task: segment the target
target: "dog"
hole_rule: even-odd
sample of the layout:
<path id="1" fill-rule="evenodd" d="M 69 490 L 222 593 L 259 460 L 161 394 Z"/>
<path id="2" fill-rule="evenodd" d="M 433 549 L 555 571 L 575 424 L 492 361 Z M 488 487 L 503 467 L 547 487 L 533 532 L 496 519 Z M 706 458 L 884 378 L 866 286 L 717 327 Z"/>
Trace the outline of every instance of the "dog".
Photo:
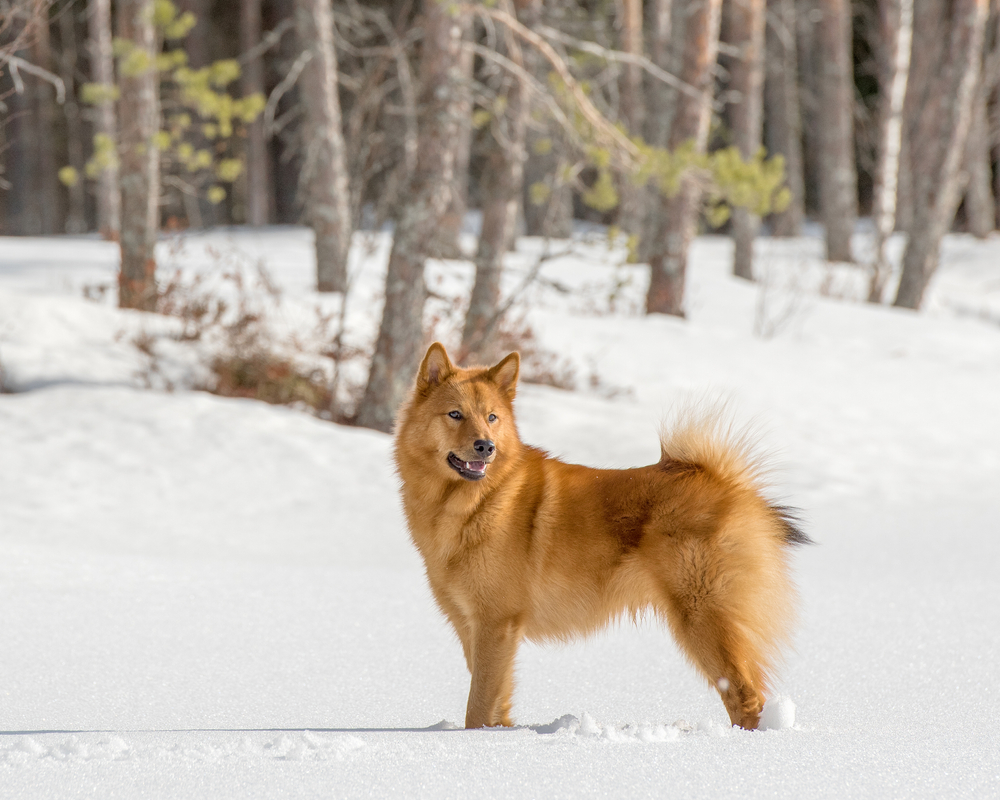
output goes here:
<path id="1" fill-rule="evenodd" d="M 626 614 L 634 619 L 648 610 L 665 620 L 686 657 L 719 693 L 733 725 L 757 729 L 768 687 L 795 618 L 796 593 L 789 577 L 789 546 L 810 543 L 794 511 L 766 500 L 761 491 L 760 465 L 752 458 L 749 438 L 729 435 L 719 413 L 690 417 L 668 436 L 661 435 L 661 459 L 654 465 L 630 469 L 595 469 L 563 462 L 520 441 L 513 410 L 520 365 L 519 355 L 513 352 L 491 367 L 456 368 L 440 342 L 429 347 L 397 420 L 394 451 L 409 534 L 423 558 L 432 595 L 460 638 L 471 680 L 465 728 L 511 726 L 514 660 L 521 639 L 565 641 L 591 632 Z"/>

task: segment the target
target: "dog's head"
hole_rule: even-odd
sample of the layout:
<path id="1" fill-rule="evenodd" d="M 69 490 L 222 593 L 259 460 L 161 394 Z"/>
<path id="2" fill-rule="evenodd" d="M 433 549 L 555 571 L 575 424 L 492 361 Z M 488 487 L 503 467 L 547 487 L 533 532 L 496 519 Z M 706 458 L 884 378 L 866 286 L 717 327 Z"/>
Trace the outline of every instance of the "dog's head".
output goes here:
<path id="1" fill-rule="evenodd" d="M 428 350 L 419 369 L 410 402 L 401 417 L 397 437 L 397 459 L 402 469 L 404 459 L 419 452 L 422 469 L 447 480 L 479 482 L 496 470 L 520 446 L 512 409 L 520 367 L 519 354 L 511 353 L 493 367 L 458 368 L 452 364 L 444 347 L 436 342 Z"/>

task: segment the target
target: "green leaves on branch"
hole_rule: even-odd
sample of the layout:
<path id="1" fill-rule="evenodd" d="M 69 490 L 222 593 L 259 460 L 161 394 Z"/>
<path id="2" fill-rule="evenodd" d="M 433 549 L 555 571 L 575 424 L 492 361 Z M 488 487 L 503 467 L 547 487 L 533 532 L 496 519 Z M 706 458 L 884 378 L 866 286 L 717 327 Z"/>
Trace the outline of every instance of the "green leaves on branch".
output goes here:
<path id="1" fill-rule="evenodd" d="M 232 139 L 241 134 L 240 126 L 253 122 L 264 110 L 267 100 L 259 93 L 237 98 L 227 89 L 241 76 L 240 64 L 234 59 L 220 60 L 200 69 L 189 68 L 187 53 L 179 46 L 170 47 L 153 57 L 131 40 L 116 38 L 112 44 L 120 78 L 137 77 L 153 69 L 159 77 L 163 114 L 161 129 L 146 146 L 154 146 L 161 152 L 161 169 L 179 178 L 191 189 L 211 183 L 206 192 L 208 201 L 219 204 L 228 194 L 218 183 L 232 183 L 243 173 L 243 161 L 230 154 Z M 182 40 L 197 23 L 192 12 L 180 12 L 172 0 L 154 0 L 150 11 L 159 41 Z M 86 175 L 94 180 L 104 170 L 117 165 L 118 157 L 114 141 L 98 133 L 94 138 L 94 153 L 86 166 Z M 119 100 L 119 86 L 90 83 L 81 88 L 81 101 L 96 106 Z M 68 186 L 79 177 L 67 168 L 60 172 L 60 177 Z"/>
<path id="2" fill-rule="evenodd" d="M 582 201 L 600 212 L 615 208 L 619 200 L 613 177 L 614 172 L 638 186 L 654 185 L 664 196 L 672 197 L 680 191 L 684 180 L 695 180 L 701 185 L 709 223 L 716 227 L 727 221 L 732 207 L 742 207 L 760 216 L 786 209 L 792 196 L 785 185 L 784 160 L 780 154 L 768 159 L 762 147 L 751 159 L 744 159 L 736 146 L 707 153 L 699 152 L 694 140 L 687 140 L 672 150 L 646 144 L 641 137 L 628 137 L 624 128 L 583 113 L 576 98 L 562 79 L 553 72 L 549 74 L 549 86 L 568 123 L 570 137 L 583 152 L 585 164 L 596 169 L 596 180 L 582 192 Z M 589 87 L 582 80 L 578 86 L 589 95 Z"/>

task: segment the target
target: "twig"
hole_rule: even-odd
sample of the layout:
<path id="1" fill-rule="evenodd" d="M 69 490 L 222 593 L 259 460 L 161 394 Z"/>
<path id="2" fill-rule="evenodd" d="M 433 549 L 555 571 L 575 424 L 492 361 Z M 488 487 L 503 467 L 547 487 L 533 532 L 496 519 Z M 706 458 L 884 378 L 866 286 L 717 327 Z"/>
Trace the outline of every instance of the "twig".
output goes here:
<path id="1" fill-rule="evenodd" d="M 280 40 L 285 33 L 293 28 L 295 22 L 290 18 L 283 20 L 270 31 L 262 37 L 259 43 L 246 51 L 239 56 L 238 60 L 241 65 L 245 65 L 253 61 L 273 47 L 278 44 Z"/>
<path id="2" fill-rule="evenodd" d="M 263 113 L 264 129 L 268 138 L 273 136 L 274 115 L 281 98 L 294 86 L 305 67 L 313 56 L 312 50 L 306 50 L 301 53 L 293 64 L 288 73 L 274 89 L 269 96 Z"/>
<path id="3" fill-rule="evenodd" d="M 65 84 L 61 78 L 53 73 L 14 55 L 7 55 L 6 59 L 9 65 L 12 80 L 18 94 L 22 94 L 24 90 L 24 84 L 19 74 L 19 70 L 32 74 L 52 84 L 56 90 L 56 100 L 60 105 L 64 103 L 66 94 Z"/>
<path id="4" fill-rule="evenodd" d="M 633 64 L 641 67 L 653 76 L 676 89 L 696 99 L 702 99 L 703 92 L 663 69 L 645 57 L 630 53 L 609 49 L 590 41 L 578 39 L 548 26 L 540 25 L 535 27 L 539 33 L 547 38 L 567 45 L 581 51 L 590 53 L 609 61 Z"/>
<path id="5" fill-rule="evenodd" d="M 520 37 L 532 45 L 551 65 L 572 95 L 583 117 L 606 143 L 612 145 L 612 150 L 629 170 L 633 168 L 640 155 L 639 148 L 624 134 L 607 120 L 596 108 L 571 73 L 567 65 L 547 40 L 525 26 L 509 13 L 490 7 L 464 3 L 457 6 L 459 10 L 480 15 L 501 22 Z"/>

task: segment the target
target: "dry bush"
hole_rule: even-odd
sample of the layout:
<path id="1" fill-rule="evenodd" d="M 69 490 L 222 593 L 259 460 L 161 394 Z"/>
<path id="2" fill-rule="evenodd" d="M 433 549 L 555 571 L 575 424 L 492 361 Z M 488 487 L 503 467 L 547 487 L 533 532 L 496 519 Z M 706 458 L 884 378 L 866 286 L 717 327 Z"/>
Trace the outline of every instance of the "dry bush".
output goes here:
<path id="1" fill-rule="evenodd" d="M 148 388 L 174 389 L 176 381 L 169 377 L 164 340 L 186 346 L 198 363 L 200 376 L 188 381 L 191 388 L 222 396 L 250 398 L 273 404 L 294 406 L 323 418 L 341 422 L 348 421 L 363 387 L 348 385 L 343 376 L 344 364 L 368 356 L 363 350 L 344 344 L 343 317 L 315 309 L 316 322 L 312 330 L 298 336 L 295 332 L 280 332 L 276 322 L 281 306 L 282 294 L 260 262 L 251 270 L 232 267 L 207 278 L 203 273 L 187 278 L 180 270 L 159 286 L 155 311 L 179 324 L 163 326 L 155 333 L 144 327 L 129 340 L 145 358 L 139 377 Z"/>

